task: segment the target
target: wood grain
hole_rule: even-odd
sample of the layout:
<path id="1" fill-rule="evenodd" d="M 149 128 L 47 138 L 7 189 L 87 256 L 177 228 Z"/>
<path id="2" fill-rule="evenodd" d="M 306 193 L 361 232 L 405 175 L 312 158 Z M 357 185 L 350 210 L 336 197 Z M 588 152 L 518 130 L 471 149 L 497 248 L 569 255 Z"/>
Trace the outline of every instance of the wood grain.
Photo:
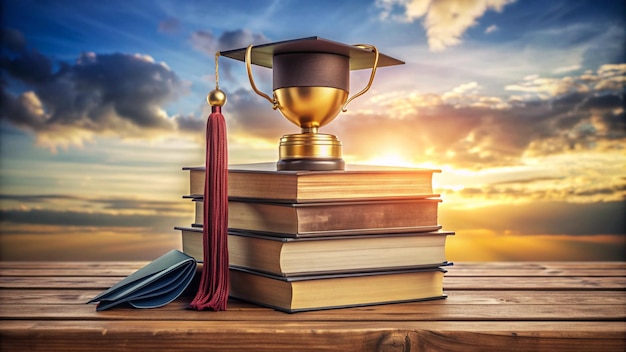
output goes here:
<path id="1" fill-rule="evenodd" d="M 444 300 L 287 314 L 232 299 L 226 312 L 198 312 L 185 309 L 193 294 L 193 289 L 163 308 L 140 310 L 123 307 L 99 313 L 84 302 L 146 264 L 138 262 L 0 262 L 0 351 L 212 351 L 452 351 L 626 351 L 626 263 L 599 262 L 499 263 L 458 263 L 450 267 L 444 281 L 444 288 L 450 297 Z"/>

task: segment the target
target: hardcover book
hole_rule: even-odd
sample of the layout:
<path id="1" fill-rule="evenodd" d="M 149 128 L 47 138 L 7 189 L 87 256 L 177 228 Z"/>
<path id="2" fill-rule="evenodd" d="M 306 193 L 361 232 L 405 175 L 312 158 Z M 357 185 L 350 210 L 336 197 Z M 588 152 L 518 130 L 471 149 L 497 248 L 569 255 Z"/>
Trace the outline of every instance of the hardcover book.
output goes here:
<path id="1" fill-rule="evenodd" d="M 420 267 L 433 267 L 447 264 L 445 253 L 446 238 L 455 233 L 446 231 L 415 233 L 297 238 L 289 238 L 270 236 L 259 233 L 235 231 L 230 231 L 228 237 L 229 259 L 231 266 L 246 268 L 279 276 L 296 276 L 333 273 L 395 270 Z M 181 232 L 183 251 L 201 261 L 203 257 L 202 229 L 178 227 Z"/>
<path id="2" fill-rule="evenodd" d="M 440 268 L 393 271 L 378 273 L 339 274 L 335 275 L 320 275 L 290 278 L 270 275 L 245 269 L 230 267 L 230 293 L 231 297 L 291 313 L 302 311 L 316 310 L 384 304 L 436 299 L 445 298 L 443 291 L 443 277 L 445 270 Z"/>
<path id="3" fill-rule="evenodd" d="M 259 201 L 229 200 L 228 228 L 236 230 L 263 232 L 277 236 L 288 237 L 299 237 L 376 234 L 384 233 L 421 232 L 433 231 L 440 229 L 437 219 L 437 212 L 440 199 L 432 199 L 415 198 L 409 199 L 325 202 L 315 203 L 279 203 Z M 194 199 L 196 207 L 195 227 L 202 227 L 203 203 L 201 199 Z"/>
<path id="4" fill-rule="evenodd" d="M 441 170 L 363 165 L 347 165 L 344 171 L 276 171 L 276 163 L 246 164 L 230 165 L 228 172 L 228 194 L 230 198 L 247 198 L 271 200 L 277 202 L 289 202 L 296 203 L 356 199 L 401 198 L 431 197 L 433 195 L 432 176 Z M 205 171 L 204 167 L 186 167 L 190 175 L 190 197 L 198 197 L 203 195 L 204 179 Z"/>

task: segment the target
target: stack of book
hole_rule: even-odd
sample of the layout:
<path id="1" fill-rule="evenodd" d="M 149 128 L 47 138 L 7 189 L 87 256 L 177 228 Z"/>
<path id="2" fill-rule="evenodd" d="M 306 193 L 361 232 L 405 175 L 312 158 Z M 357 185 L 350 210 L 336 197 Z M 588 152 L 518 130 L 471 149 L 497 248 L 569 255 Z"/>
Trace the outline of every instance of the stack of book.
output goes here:
<path id="1" fill-rule="evenodd" d="M 442 230 L 437 220 L 439 195 L 433 194 L 432 175 L 440 170 L 348 165 L 345 171 L 276 171 L 274 163 L 231 165 L 228 171 L 230 292 L 231 297 L 288 312 L 371 305 L 443 298 L 443 267 L 448 265 L 445 254 L 446 238 L 454 233 Z M 195 202 L 195 223 L 188 227 L 176 227 L 181 231 L 183 251 L 201 261 L 203 257 L 202 230 L 204 168 L 183 168 L 190 173 L 190 194 L 185 196 Z"/>

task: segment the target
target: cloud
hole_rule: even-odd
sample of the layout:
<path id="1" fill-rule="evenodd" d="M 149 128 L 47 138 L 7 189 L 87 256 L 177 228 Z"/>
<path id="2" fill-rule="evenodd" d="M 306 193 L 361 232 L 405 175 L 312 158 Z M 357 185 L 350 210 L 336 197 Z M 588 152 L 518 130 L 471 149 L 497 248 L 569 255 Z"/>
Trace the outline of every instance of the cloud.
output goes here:
<path id="1" fill-rule="evenodd" d="M 485 33 L 488 34 L 492 33 L 498 30 L 498 27 L 495 25 L 491 25 L 485 29 Z"/>
<path id="2" fill-rule="evenodd" d="M 14 29 L 8 28 L 0 28 L 1 43 L 9 50 L 19 52 L 23 50 L 26 46 L 26 41 L 23 35 L 20 31 Z"/>
<path id="3" fill-rule="evenodd" d="M 216 52 L 246 47 L 251 44 L 255 45 L 268 42 L 268 40 L 263 34 L 257 33 L 253 33 L 244 29 L 239 29 L 235 30 L 222 32 L 219 38 L 215 36 L 211 30 L 201 30 L 193 32 L 189 38 L 189 42 L 194 49 L 207 55 L 213 58 Z M 220 75 L 227 80 L 234 80 L 231 72 L 231 68 L 233 64 L 232 60 L 220 60 Z M 211 77 L 211 80 L 215 78 Z"/>
<path id="4" fill-rule="evenodd" d="M 389 19 L 398 21 L 411 22 L 424 17 L 422 24 L 426 32 L 430 49 L 434 51 L 439 51 L 451 46 L 459 44 L 462 36 L 467 29 L 477 24 L 477 19 L 481 17 L 489 10 L 501 11 L 506 5 L 514 2 L 516 0 L 377 0 L 376 5 L 381 11 L 380 17 L 384 20 Z"/>
<path id="5" fill-rule="evenodd" d="M 583 66 L 588 67 L 593 67 L 601 64 L 626 62 L 626 52 L 624 49 L 624 44 L 626 41 L 626 29 L 624 26 L 624 21 L 620 22 L 608 23 L 606 27 L 598 27 L 595 23 L 589 24 L 593 29 L 588 30 L 594 35 L 589 42 L 588 47 L 582 55 Z M 555 42 L 550 43 L 554 44 Z"/>
<path id="6" fill-rule="evenodd" d="M 560 74 L 567 73 L 581 69 L 581 66 L 577 64 L 575 65 L 573 65 L 564 67 L 560 67 L 554 70 L 553 71 L 554 74 Z"/>
<path id="7" fill-rule="evenodd" d="M 210 30 L 201 30 L 193 32 L 190 37 L 189 40 L 193 48 L 210 56 L 213 57 L 217 51 L 221 51 L 246 47 L 251 44 L 258 44 L 266 42 L 267 38 L 263 34 L 253 33 L 244 29 L 238 29 L 236 30 L 223 32 L 218 38 Z"/>
<path id="8" fill-rule="evenodd" d="M 19 194 L 0 194 L 0 200 L 2 203 L 2 208 L 6 210 L 57 210 L 61 208 L 78 212 L 95 213 L 103 214 L 106 213 L 111 215 L 122 214 L 138 214 L 183 215 L 189 212 L 189 206 L 188 202 L 157 200 L 132 197 L 94 197 L 78 195 L 60 194 L 39 194 L 35 195 Z"/>
<path id="9" fill-rule="evenodd" d="M 626 199 L 626 180 L 609 176 L 601 177 L 593 172 L 582 170 L 577 170 L 577 175 L 572 175 L 558 170 L 554 172 L 555 176 L 547 177 L 539 177 L 486 184 L 475 186 L 465 187 L 459 190 L 449 189 L 441 189 L 446 194 L 446 198 L 458 200 L 457 205 L 465 204 L 469 207 L 474 207 L 478 204 L 524 204 L 542 202 L 556 202 L 564 200 L 569 203 L 586 204 L 604 202 L 619 202 Z"/>
<path id="10" fill-rule="evenodd" d="M 529 93 L 533 93 L 542 98 L 546 98 L 554 96 L 563 95 L 567 93 L 584 92 L 589 91 L 589 87 L 582 83 L 576 81 L 570 77 L 558 78 L 542 78 L 538 77 L 527 80 L 521 84 L 510 85 L 505 87 L 505 90 Z"/>
<path id="11" fill-rule="evenodd" d="M 584 93 L 594 91 L 615 91 L 619 93 L 623 88 L 626 81 L 626 64 L 605 64 L 598 68 L 597 72 L 588 71 L 579 76 L 567 76 L 559 78 L 546 78 L 535 75 L 526 77 L 523 83 L 505 86 L 505 90 L 528 93 L 536 98 L 547 99 L 562 95 L 569 93 Z M 571 67 L 563 68 L 556 70 L 561 73 L 575 70 L 579 68 L 577 65 Z"/>
<path id="12" fill-rule="evenodd" d="M 190 43 L 195 50 L 202 52 L 210 56 L 215 55 L 217 44 L 216 39 L 212 32 L 200 30 L 192 33 L 189 39 Z"/>
<path id="13" fill-rule="evenodd" d="M 0 194 L 0 200 L 2 204 L 0 211 L 0 220 L 2 227 L 9 226 L 51 226 L 73 228 L 109 228 L 121 232 L 132 232 L 136 229 L 153 230 L 159 233 L 166 233 L 172 231 L 172 227 L 191 222 L 193 215 L 193 206 L 187 202 L 146 199 L 127 197 L 113 197 L 103 198 L 62 194 L 47 194 L 34 196 L 18 194 Z"/>
<path id="14" fill-rule="evenodd" d="M 299 133 L 300 129 L 286 120 L 278 110 L 273 110 L 270 103 L 260 97 L 250 90 L 240 89 L 229 95 L 229 132 L 233 135 L 238 135 L 242 137 L 257 139 L 265 139 L 275 141 L 281 137 L 282 133 Z"/>
<path id="15" fill-rule="evenodd" d="M 464 231 L 470 229 L 489 229 L 500 235 L 509 233 L 519 235 L 554 235 L 567 234 L 576 236 L 595 235 L 625 235 L 626 225 L 623 215 L 625 210 L 625 203 L 620 201 L 602 202 L 587 204 L 582 204 L 562 202 L 534 202 L 523 204 L 510 204 L 502 203 L 494 206 L 472 209 L 455 209 L 451 207 L 442 206 L 442 216 L 441 221 L 444 226 L 459 231 Z"/>
<path id="16" fill-rule="evenodd" d="M 442 93 L 388 92 L 379 96 L 373 93 L 367 103 L 333 122 L 329 127 L 344 143 L 344 153 L 359 157 L 387 154 L 394 150 L 405 154 L 404 158 L 416 164 L 425 163 L 445 164 L 471 169 L 519 165 L 523 158 L 573 153 L 613 151 L 622 150 L 626 137 L 623 86 L 606 82 L 621 82 L 625 69 L 622 65 L 602 66 L 595 72 L 588 72 L 583 75 L 558 78 L 527 77 L 523 82 L 506 87 L 513 93 L 509 98 L 483 95 L 478 84 L 471 82 Z"/>
<path id="17" fill-rule="evenodd" d="M 165 217 L 161 215 L 140 215 L 136 214 L 122 215 L 116 215 L 104 213 L 92 213 L 76 211 L 58 210 L 50 210 L 31 209 L 27 210 L 0 210 L 0 220 L 16 224 L 62 225 L 67 226 L 116 227 L 142 227 L 158 223 L 162 223 Z"/>
<path id="18" fill-rule="evenodd" d="M 177 18 L 171 17 L 159 22 L 158 29 L 158 31 L 162 33 L 176 33 L 180 31 L 181 23 L 179 19 Z"/>
<path id="19" fill-rule="evenodd" d="M 179 131 L 184 132 L 192 133 L 193 134 L 199 132 L 203 132 L 206 126 L 206 122 L 202 119 L 197 118 L 192 115 L 175 115 L 173 118 L 175 124 L 178 128 Z M 199 136 L 203 136 L 203 133 L 200 133 Z"/>
<path id="20" fill-rule="evenodd" d="M 42 84 L 52 78 L 52 62 L 45 56 L 35 50 L 29 51 L 26 48 L 15 43 L 9 42 L 6 47 L 9 49 L 14 48 L 19 55 L 15 58 L 11 58 L 5 55 L 2 55 L 0 63 L 0 69 L 7 72 L 11 76 L 26 83 L 33 84 Z"/>
<path id="21" fill-rule="evenodd" d="M 26 89 L 20 93 L 14 93 L 2 86 L 0 118 L 36 134 L 38 143 L 54 149 L 58 146 L 79 145 L 97 135 L 109 135 L 131 138 L 149 138 L 163 136 L 175 132 L 178 127 L 176 123 L 183 120 L 171 118 L 161 106 L 176 99 L 187 91 L 187 86 L 165 63 L 157 62 L 149 55 L 116 53 L 110 54 L 82 53 L 73 64 L 63 62 L 55 63 L 49 58 L 36 51 L 23 47 L 18 51 L 2 56 L 0 70 L 14 82 L 19 82 Z M 189 125 L 189 121 L 184 121 L 183 131 Z M 17 44 L 11 48 L 21 48 Z"/>
<path id="22" fill-rule="evenodd" d="M 149 139 L 166 137 L 177 133 L 191 134 L 198 140 L 205 125 L 205 118 L 187 114 L 176 114 L 171 116 L 163 109 L 164 105 L 177 99 L 188 90 L 188 86 L 164 62 L 157 62 L 149 55 L 116 53 L 110 54 L 82 53 L 74 63 L 54 62 L 48 57 L 34 50 L 29 50 L 23 37 L 19 31 L 6 29 L 2 34 L 7 40 L 3 45 L 11 52 L 1 57 L 0 68 L 10 79 L 10 85 L 19 82 L 26 89 L 18 93 L 9 90 L 3 84 L 1 94 L 0 118 L 35 134 L 37 144 L 55 151 L 59 147 L 80 146 L 100 135 L 107 135 L 116 137 Z M 234 138 L 250 135 L 250 130 L 258 136 L 276 139 L 276 132 L 272 133 L 273 121 L 280 121 L 281 117 L 270 117 L 265 121 L 257 117 L 261 102 L 251 99 L 250 92 L 238 91 L 228 98 L 234 108 L 229 113 L 229 119 L 235 133 Z M 265 36 L 244 30 L 225 31 L 216 39 L 211 32 L 198 31 L 191 34 L 190 41 L 194 48 L 212 56 L 217 51 L 265 41 Z M 221 72 L 228 78 L 228 62 L 223 63 Z M 176 22 L 172 19 L 171 23 L 163 26 L 168 28 Z M 269 115 L 277 114 L 270 109 L 266 109 Z"/>

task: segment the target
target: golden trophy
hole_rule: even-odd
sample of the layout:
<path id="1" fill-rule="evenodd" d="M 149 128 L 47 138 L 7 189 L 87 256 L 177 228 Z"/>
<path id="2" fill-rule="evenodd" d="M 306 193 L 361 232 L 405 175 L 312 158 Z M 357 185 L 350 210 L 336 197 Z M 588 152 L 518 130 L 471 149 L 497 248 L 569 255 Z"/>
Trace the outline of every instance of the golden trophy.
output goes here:
<path id="1" fill-rule="evenodd" d="M 287 119 L 301 128 L 301 133 L 284 135 L 280 140 L 277 170 L 343 170 L 345 165 L 342 156 L 342 144 L 335 135 L 319 133 L 319 128 L 331 122 L 354 99 L 368 91 L 372 84 L 378 67 L 404 64 L 399 60 L 379 53 L 375 46 L 365 44 L 349 45 L 315 37 L 298 39 L 278 42 L 221 52 L 222 56 L 245 62 L 248 76 L 252 89 L 272 104 L 273 109 L 278 109 Z M 273 96 L 271 97 L 257 89 L 252 74 L 252 64 L 273 69 Z M 357 70 L 371 68 L 370 78 L 365 88 L 349 98 L 350 70 Z"/>

